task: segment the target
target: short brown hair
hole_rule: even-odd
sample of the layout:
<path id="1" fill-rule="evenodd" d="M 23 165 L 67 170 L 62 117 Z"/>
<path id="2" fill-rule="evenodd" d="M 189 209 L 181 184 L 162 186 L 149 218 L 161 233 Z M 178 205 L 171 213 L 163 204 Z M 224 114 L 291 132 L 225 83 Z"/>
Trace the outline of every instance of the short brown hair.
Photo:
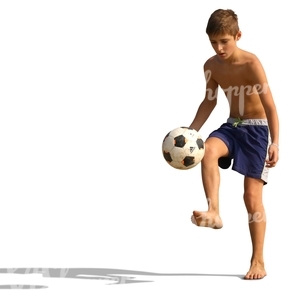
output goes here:
<path id="1" fill-rule="evenodd" d="M 238 18 L 234 11 L 230 9 L 216 9 L 211 15 L 208 21 L 207 27 L 206 28 L 206 32 L 209 36 L 213 36 L 221 34 L 228 34 L 234 36 L 239 32 L 238 19 Z"/>

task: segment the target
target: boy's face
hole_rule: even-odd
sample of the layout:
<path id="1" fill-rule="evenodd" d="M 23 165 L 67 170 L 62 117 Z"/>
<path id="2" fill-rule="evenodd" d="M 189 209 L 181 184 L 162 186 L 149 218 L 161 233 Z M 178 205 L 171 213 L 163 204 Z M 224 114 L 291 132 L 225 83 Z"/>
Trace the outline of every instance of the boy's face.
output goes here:
<path id="1" fill-rule="evenodd" d="M 236 48 L 236 41 L 240 39 L 241 34 L 240 32 L 235 36 L 233 36 L 228 34 L 224 34 L 212 36 L 209 37 L 212 46 L 219 58 L 224 59 L 226 59 L 230 57 L 235 50 Z"/>

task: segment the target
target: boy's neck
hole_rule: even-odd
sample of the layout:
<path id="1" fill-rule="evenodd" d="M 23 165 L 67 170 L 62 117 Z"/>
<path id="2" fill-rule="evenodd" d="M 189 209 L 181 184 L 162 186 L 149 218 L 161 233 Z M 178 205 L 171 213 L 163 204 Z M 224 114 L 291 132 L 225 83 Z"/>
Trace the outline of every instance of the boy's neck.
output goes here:
<path id="1" fill-rule="evenodd" d="M 237 47 L 230 57 L 229 57 L 226 59 L 219 59 L 220 62 L 226 64 L 233 64 L 239 62 L 241 57 L 242 51 L 241 49 Z"/>

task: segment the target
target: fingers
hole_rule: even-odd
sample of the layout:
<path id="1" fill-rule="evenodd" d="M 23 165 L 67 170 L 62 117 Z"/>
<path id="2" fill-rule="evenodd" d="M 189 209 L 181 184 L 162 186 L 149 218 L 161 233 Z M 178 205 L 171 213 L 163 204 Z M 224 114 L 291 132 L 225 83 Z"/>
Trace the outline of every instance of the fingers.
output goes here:
<path id="1" fill-rule="evenodd" d="M 274 147 L 270 148 L 269 147 L 268 155 L 268 159 L 264 162 L 266 162 L 266 167 L 270 168 L 275 167 L 277 163 L 279 158 L 278 155 L 278 148 Z"/>
<path id="2" fill-rule="evenodd" d="M 276 166 L 276 162 L 274 161 L 272 161 L 266 160 L 266 167 L 271 168 Z"/>
<path id="3" fill-rule="evenodd" d="M 265 161 L 266 163 L 266 167 L 270 168 L 275 167 L 278 161 L 278 159 L 270 159 Z"/>
<path id="4" fill-rule="evenodd" d="M 278 156 L 272 155 L 270 158 L 265 161 L 266 163 L 266 167 L 270 168 L 275 167 L 278 161 Z"/>

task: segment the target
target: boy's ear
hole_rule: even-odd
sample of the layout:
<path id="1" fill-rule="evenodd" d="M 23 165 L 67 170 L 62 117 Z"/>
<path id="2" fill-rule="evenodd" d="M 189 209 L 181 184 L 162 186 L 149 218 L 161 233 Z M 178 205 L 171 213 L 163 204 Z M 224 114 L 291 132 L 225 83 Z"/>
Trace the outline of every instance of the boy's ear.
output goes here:
<path id="1" fill-rule="evenodd" d="M 237 35 L 236 36 L 236 40 L 239 40 L 240 39 L 242 35 L 241 31 L 238 31 Z"/>

